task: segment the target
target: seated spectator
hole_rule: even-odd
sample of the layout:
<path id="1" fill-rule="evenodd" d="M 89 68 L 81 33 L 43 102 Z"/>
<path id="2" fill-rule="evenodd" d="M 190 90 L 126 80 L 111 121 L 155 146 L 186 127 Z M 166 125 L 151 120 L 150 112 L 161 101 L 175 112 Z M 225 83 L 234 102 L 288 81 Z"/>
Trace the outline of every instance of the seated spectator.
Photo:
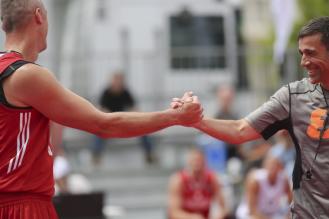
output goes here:
<path id="1" fill-rule="evenodd" d="M 275 136 L 276 138 L 276 142 L 271 150 L 277 150 L 276 154 L 277 153 L 281 153 L 283 155 L 279 158 L 281 159 L 283 163 L 284 169 L 289 177 L 290 177 L 292 183 L 292 179 L 293 165 L 294 167 L 296 153 L 294 145 L 288 131 L 284 130 L 280 130 Z"/>
<path id="2" fill-rule="evenodd" d="M 263 164 L 263 168 L 253 170 L 247 175 L 246 184 L 246 195 L 245 199 L 237 209 L 237 219 L 282 219 L 289 218 L 289 204 L 292 199 L 292 193 L 288 178 L 283 169 L 283 164 L 280 158 L 282 154 L 277 152 L 279 150 L 270 150 L 265 159 Z"/>
<path id="3" fill-rule="evenodd" d="M 128 88 L 125 82 L 124 74 L 120 71 L 113 74 L 109 83 L 107 87 L 103 91 L 99 101 L 100 106 L 103 112 L 108 112 L 136 111 L 136 101 L 134 98 L 132 92 Z M 144 154 L 144 160 L 149 164 L 155 163 L 156 159 L 154 152 L 154 148 L 152 139 L 147 135 L 139 137 L 139 138 Z M 94 145 L 92 145 L 92 150 L 93 160 L 94 164 L 98 165 L 101 161 L 101 157 L 105 148 L 106 140 L 100 138 L 96 136 Z"/>
<path id="4" fill-rule="evenodd" d="M 220 208 L 219 215 L 216 216 L 216 219 L 222 219 L 226 217 L 228 213 L 222 193 L 220 183 L 215 174 L 206 168 L 204 155 L 201 151 L 194 149 L 188 154 L 188 166 L 184 169 L 173 175 L 170 181 L 169 186 L 168 211 L 170 219 L 210 219 L 210 212 L 213 201 Z"/>

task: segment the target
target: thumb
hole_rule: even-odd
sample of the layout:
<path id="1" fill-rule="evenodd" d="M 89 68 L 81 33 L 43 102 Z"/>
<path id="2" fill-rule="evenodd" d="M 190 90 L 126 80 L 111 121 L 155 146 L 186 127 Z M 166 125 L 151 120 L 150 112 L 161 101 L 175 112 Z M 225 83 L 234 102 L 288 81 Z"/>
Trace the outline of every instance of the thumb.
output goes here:
<path id="1" fill-rule="evenodd" d="M 200 102 L 198 96 L 192 96 L 192 101 L 193 103 L 197 103 L 200 104 Z"/>
<path id="2" fill-rule="evenodd" d="M 182 98 L 183 102 L 184 101 L 187 99 L 192 97 L 193 96 L 193 92 L 191 91 L 187 92 L 185 92 Z"/>

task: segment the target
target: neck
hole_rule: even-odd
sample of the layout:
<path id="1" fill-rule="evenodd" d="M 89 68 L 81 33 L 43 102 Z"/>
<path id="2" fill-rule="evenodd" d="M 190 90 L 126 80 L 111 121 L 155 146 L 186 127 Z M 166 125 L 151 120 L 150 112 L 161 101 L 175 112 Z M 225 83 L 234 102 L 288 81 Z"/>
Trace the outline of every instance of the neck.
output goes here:
<path id="1" fill-rule="evenodd" d="M 35 62 L 38 56 L 38 50 L 37 50 L 35 41 L 30 40 L 30 37 L 24 37 L 29 35 L 24 34 L 10 33 L 6 35 L 5 48 L 8 51 L 15 51 L 21 53 L 25 61 Z"/>

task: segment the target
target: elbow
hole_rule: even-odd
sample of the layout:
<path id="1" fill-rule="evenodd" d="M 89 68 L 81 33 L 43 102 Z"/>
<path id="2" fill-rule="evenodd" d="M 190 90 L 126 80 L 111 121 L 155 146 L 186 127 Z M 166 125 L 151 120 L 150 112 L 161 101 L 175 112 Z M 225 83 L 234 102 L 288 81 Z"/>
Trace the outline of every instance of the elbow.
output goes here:
<path id="1" fill-rule="evenodd" d="M 131 137 L 130 132 L 127 131 L 127 128 L 124 128 L 123 123 L 123 117 L 117 115 L 115 116 L 107 114 L 107 116 L 101 118 L 96 121 L 94 127 L 94 131 L 93 133 L 101 138 L 107 139 L 108 138 L 124 138 Z"/>
<path id="2" fill-rule="evenodd" d="M 100 138 L 105 139 L 109 138 L 111 137 L 108 132 L 107 133 L 102 124 L 98 123 L 99 124 L 95 124 L 92 128 L 92 130 L 90 130 L 90 132 Z"/>
<path id="3" fill-rule="evenodd" d="M 105 117 L 99 117 L 98 119 L 97 117 L 90 127 L 91 130 L 89 130 L 90 132 L 99 137 L 104 139 L 116 137 L 114 135 L 113 129 L 112 131 L 111 129 L 108 124 L 110 124 L 103 118 Z"/>
<path id="4" fill-rule="evenodd" d="M 236 133 L 235 131 L 235 136 L 230 143 L 236 145 L 244 143 L 247 141 L 248 141 L 247 128 L 245 124 L 245 121 L 241 120 L 237 120 L 236 122 L 235 120 L 235 127 Z"/>

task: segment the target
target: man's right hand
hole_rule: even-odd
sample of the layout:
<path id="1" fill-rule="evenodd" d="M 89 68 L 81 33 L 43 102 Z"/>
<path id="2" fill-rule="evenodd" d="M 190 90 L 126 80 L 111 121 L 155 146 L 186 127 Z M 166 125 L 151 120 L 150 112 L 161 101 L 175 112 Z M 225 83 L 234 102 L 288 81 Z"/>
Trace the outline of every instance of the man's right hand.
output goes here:
<path id="1" fill-rule="evenodd" d="M 178 120 L 178 124 L 181 125 L 186 126 L 190 126 L 201 121 L 203 117 L 203 110 L 197 96 L 193 96 L 193 92 L 186 92 L 183 96 L 182 98 L 174 98 L 172 104 L 171 102 L 171 107 L 174 111 L 174 112 L 179 114 L 177 116 Z"/>

